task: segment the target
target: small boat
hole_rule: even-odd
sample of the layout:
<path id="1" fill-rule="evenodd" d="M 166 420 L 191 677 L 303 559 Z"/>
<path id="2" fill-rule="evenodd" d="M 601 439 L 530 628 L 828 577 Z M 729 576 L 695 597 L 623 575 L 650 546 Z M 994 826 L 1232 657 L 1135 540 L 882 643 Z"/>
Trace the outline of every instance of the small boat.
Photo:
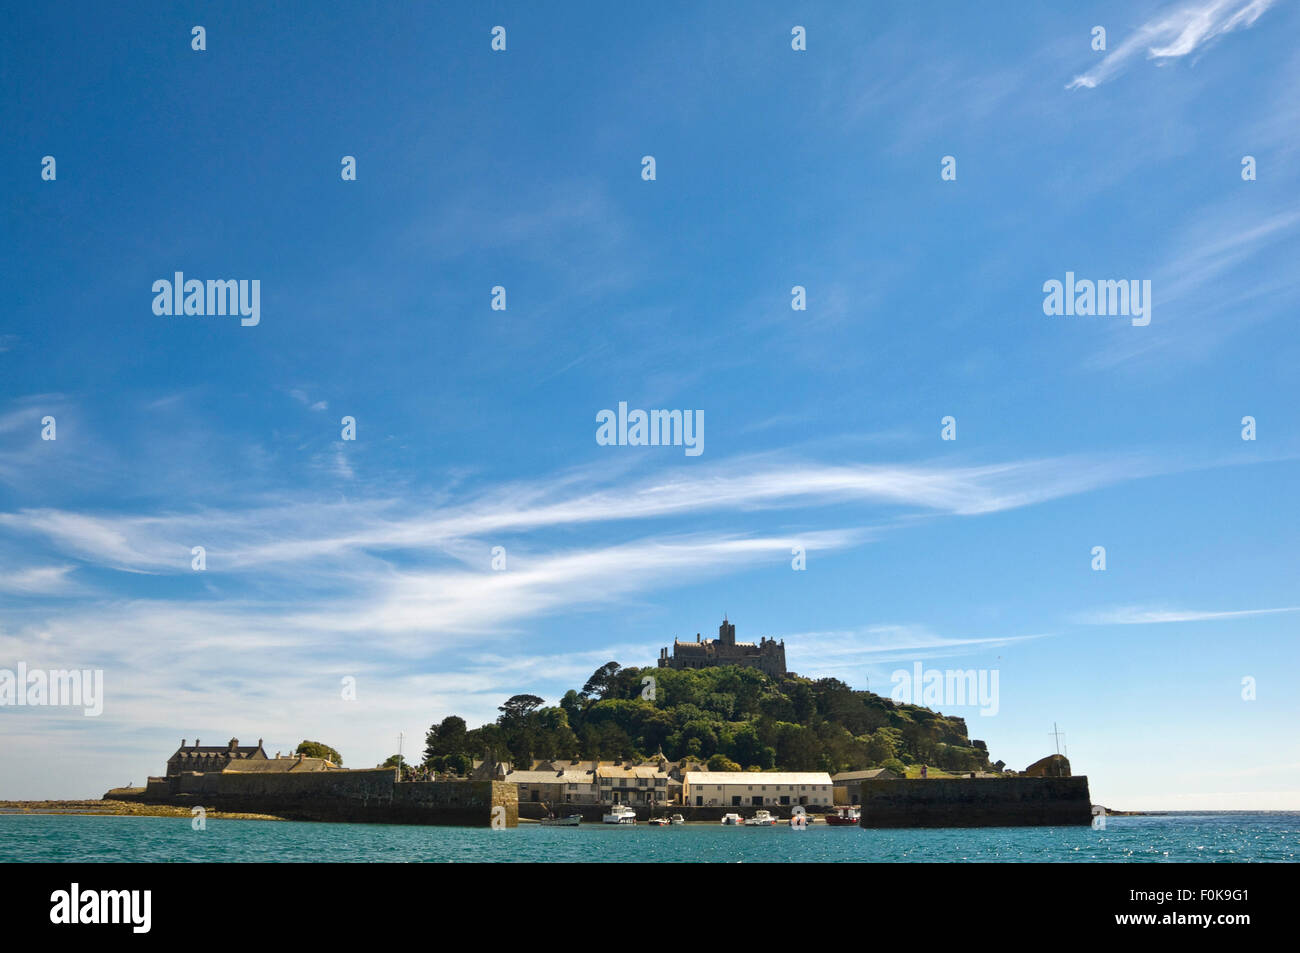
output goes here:
<path id="1" fill-rule="evenodd" d="M 776 825 L 776 819 L 772 816 L 770 812 L 764 809 L 756 811 L 754 817 L 744 820 L 745 826 L 767 827 Z"/>
<path id="2" fill-rule="evenodd" d="M 806 813 L 800 812 L 793 813 L 788 823 L 790 827 L 796 829 L 806 829 L 809 823 L 809 819 Z"/>
<path id="3" fill-rule="evenodd" d="M 855 807 L 840 807 L 826 814 L 824 819 L 827 824 L 833 826 L 856 826 L 860 824 L 860 808 Z"/>
<path id="4" fill-rule="evenodd" d="M 551 826 L 576 827 L 580 825 L 582 817 L 578 814 L 560 817 L 549 815 L 540 819 L 541 826 Z"/>
<path id="5" fill-rule="evenodd" d="M 673 814 L 670 819 L 670 825 L 685 825 L 685 820 L 681 814 Z"/>
<path id="6" fill-rule="evenodd" d="M 619 805 L 615 805 L 611 811 L 603 816 L 602 822 L 606 824 L 630 824 L 634 825 L 636 822 L 636 814 L 634 810 L 625 806 Z"/>
<path id="7" fill-rule="evenodd" d="M 733 813 L 726 813 L 721 820 L 721 824 L 725 826 L 741 826 L 743 822 L 739 814 Z"/>
<path id="8" fill-rule="evenodd" d="M 652 817 L 648 819 L 648 825 L 658 827 L 668 826 L 670 822 L 668 818 L 660 816 L 662 817 Z"/>

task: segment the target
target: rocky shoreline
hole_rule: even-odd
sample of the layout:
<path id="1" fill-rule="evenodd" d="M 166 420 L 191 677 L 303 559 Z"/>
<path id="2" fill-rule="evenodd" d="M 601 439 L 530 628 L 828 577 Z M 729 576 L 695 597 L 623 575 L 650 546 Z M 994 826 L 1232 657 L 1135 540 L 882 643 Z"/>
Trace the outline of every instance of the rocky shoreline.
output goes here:
<path id="1" fill-rule="evenodd" d="M 41 815 L 63 814 L 78 815 L 133 816 L 191 818 L 191 808 L 171 805 L 151 804 L 104 799 L 96 800 L 0 801 L 0 814 Z M 252 813 L 237 813 L 208 810 L 205 816 L 210 819 L 228 819 L 281 821 L 286 819 L 275 815 Z"/>

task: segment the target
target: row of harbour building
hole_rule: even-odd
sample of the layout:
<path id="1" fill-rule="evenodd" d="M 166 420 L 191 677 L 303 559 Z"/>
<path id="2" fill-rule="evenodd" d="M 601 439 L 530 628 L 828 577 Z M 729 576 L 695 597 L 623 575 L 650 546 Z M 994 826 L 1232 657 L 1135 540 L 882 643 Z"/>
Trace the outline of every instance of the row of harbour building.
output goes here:
<path id="1" fill-rule="evenodd" d="M 895 779 L 897 775 L 883 768 L 830 775 L 826 772 L 710 771 L 704 763 L 685 760 L 676 763 L 661 757 L 641 762 L 556 759 L 534 761 L 525 768 L 489 760 L 476 762 L 470 775 L 471 779 L 504 781 L 517 786 L 519 802 L 544 804 L 718 807 L 789 807 L 797 805 L 820 808 L 859 803 L 858 784 L 865 779 Z"/>

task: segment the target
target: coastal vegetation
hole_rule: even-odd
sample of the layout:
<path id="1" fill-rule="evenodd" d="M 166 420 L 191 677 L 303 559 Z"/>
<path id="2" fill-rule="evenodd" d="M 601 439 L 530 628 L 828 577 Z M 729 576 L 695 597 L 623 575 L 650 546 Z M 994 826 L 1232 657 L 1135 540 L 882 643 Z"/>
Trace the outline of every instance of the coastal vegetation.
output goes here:
<path id="1" fill-rule="evenodd" d="M 294 753 L 306 757 L 326 759 L 339 767 L 343 767 L 343 759 L 336 749 L 320 742 L 304 740 L 297 747 Z"/>
<path id="2" fill-rule="evenodd" d="M 506 699 L 495 722 L 470 729 L 464 719 L 454 714 L 431 726 L 426 736 L 425 766 L 462 775 L 484 753 L 522 765 L 537 759 L 641 760 L 661 752 L 670 760 L 690 759 L 705 762 L 710 770 L 848 771 L 888 766 L 903 776 L 910 766 L 925 764 L 950 772 L 991 770 L 985 743 L 968 737 L 965 720 L 855 689 L 833 677 L 811 680 L 793 674 L 776 679 L 751 668 L 724 666 L 693 670 L 623 667 L 612 661 L 596 670 L 580 690 L 570 689 L 554 707 L 536 695 L 522 694 Z"/>

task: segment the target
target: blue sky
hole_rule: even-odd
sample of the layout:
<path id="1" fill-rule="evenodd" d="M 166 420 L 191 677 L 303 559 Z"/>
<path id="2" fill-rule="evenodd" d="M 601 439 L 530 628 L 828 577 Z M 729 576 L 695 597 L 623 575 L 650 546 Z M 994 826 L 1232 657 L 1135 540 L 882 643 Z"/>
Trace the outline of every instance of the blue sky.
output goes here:
<path id="1" fill-rule="evenodd" d="M 1283 0 L 1195 0 L 996 12 L 955 2 L 845 11 L 840 5 L 659 4 L 647 9 L 511 4 L 198 5 L 24 8 L 2 42 L 7 305 L 0 330 L 0 667 L 103 668 L 104 715 L 57 708 L 0 709 L 0 797 L 90 796 L 159 771 L 181 738 L 256 740 L 286 751 L 306 736 L 333 743 L 351 765 L 373 765 L 450 712 L 488 721 L 508 695 L 528 690 L 554 700 L 606 660 L 649 665 L 674 637 L 712 636 L 725 610 L 743 639 L 784 638 L 791 669 L 885 692 L 898 667 L 997 669 L 999 714 L 951 708 L 1013 768 L 1051 752 L 1054 721 L 1096 801 L 1118 808 L 1300 808 L 1300 753 L 1294 739 L 1300 594 L 1297 590 L 1300 231 L 1300 12 Z M 1045 316 L 1043 283 L 1066 275 L 1152 281 L 1152 319 Z M 596 445 L 596 413 L 619 405 L 704 411 L 704 450 Z M 260 279 L 262 321 L 152 313 L 154 280 Z M 807 287 L 807 311 L 791 310 L 792 286 Z M 807 547 L 807 571 L 791 570 L 793 545 Z M 357 180 L 340 179 L 342 156 L 356 156 Z M 491 547 L 506 547 L 507 570 L 490 569 Z M 190 49 L 193 25 L 207 28 L 207 50 Z M 791 50 L 792 26 L 807 28 L 807 50 Z M 507 50 L 489 49 L 496 24 L 507 27 Z M 342 416 L 356 418 L 357 440 L 340 439 Z M 1244 415 L 1257 418 L 1257 440 L 1240 439 Z M 1092 571 L 1092 547 L 1106 547 L 1107 571 Z M 1107 28 L 1107 51 L 1091 49 L 1093 26 Z M 957 440 L 941 440 L 943 416 L 956 417 Z M 490 309 L 495 285 L 507 288 L 507 310 Z M 57 440 L 40 439 L 44 416 L 56 417 Z"/>

